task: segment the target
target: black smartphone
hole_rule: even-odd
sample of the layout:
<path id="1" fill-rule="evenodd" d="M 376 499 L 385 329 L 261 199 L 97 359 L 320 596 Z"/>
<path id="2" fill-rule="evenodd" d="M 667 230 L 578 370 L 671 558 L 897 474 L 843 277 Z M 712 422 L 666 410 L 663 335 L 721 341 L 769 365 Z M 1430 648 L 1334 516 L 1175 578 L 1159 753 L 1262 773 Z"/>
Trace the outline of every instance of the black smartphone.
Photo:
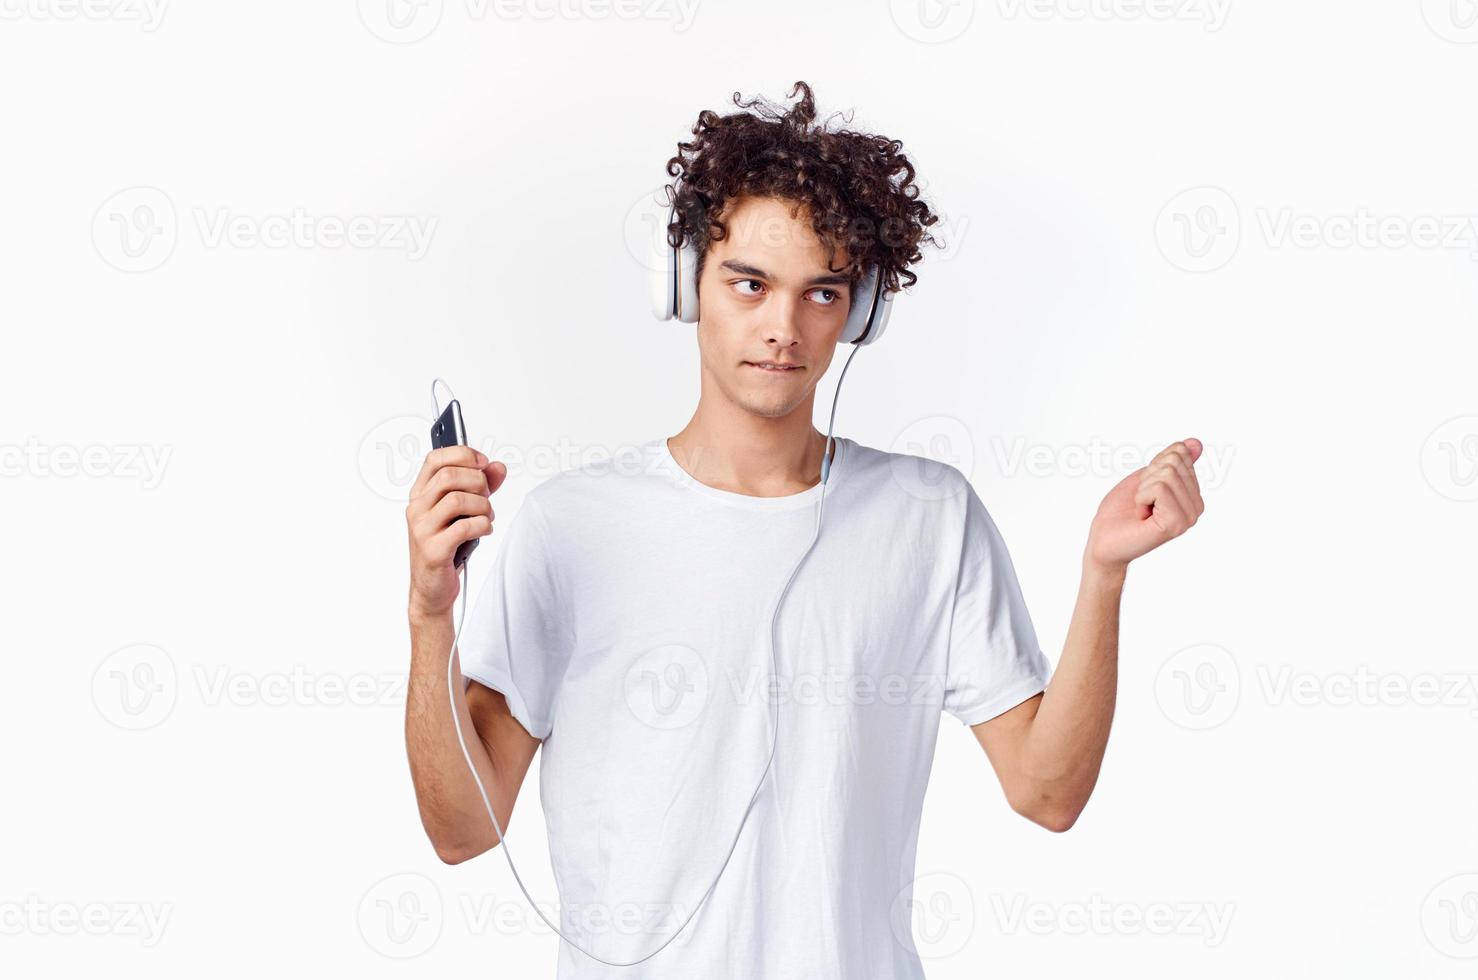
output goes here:
<path id="1" fill-rule="evenodd" d="M 453 398 L 431 428 L 431 439 L 433 448 L 437 449 L 453 445 L 468 445 L 467 438 L 459 403 Z M 472 552 L 477 546 L 480 539 L 474 538 L 460 544 L 454 556 L 453 565 L 460 570 Z M 465 519 L 459 516 L 457 520 Z"/>

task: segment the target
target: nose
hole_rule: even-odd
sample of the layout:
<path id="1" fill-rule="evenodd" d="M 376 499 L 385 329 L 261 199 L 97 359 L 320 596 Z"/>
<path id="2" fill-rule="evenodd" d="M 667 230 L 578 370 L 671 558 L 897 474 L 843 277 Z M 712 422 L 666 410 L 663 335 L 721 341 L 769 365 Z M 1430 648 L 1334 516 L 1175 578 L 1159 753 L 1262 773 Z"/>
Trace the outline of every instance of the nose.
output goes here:
<path id="1" fill-rule="evenodd" d="M 800 299 L 776 293 L 770 304 L 769 315 L 766 320 L 767 343 L 781 348 L 796 345 L 800 336 L 799 322 L 800 312 Z"/>

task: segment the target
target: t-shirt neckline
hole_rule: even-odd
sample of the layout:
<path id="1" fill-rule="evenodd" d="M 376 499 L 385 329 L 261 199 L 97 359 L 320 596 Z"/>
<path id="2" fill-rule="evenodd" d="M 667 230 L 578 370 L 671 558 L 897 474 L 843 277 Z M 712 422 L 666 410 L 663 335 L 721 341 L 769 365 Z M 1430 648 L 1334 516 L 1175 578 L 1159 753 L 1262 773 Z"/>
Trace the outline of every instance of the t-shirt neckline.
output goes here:
<path id="1" fill-rule="evenodd" d="M 733 506 L 755 510 L 784 510 L 815 504 L 822 492 L 823 484 L 819 482 L 811 487 L 793 494 L 768 497 L 751 495 L 722 489 L 702 483 L 684 470 L 672 454 L 665 436 L 654 440 L 655 451 L 660 464 L 674 482 L 689 490 L 719 502 Z M 826 487 L 828 493 L 835 492 L 840 475 L 846 471 L 850 440 L 844 436 L 833 435 L 833 458 Z"/>

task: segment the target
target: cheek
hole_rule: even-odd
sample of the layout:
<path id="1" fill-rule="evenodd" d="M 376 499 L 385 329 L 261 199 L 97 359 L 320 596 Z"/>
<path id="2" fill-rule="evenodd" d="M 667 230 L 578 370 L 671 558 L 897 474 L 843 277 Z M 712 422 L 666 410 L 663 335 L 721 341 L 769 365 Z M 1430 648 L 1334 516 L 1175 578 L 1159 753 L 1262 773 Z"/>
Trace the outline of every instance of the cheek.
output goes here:
<path id="1" fill-rule="evenodd" d="M 697 337 L 701 362 L 715 370 L 726 369 L 744 358 L 741 345 L 736 342 L 732 323 L 717 313 L 711 314 L 704 310 L 697 325 Z"/>
<path id="2" fill-rule="evenodd" d="M 747 321 L 744 310 L 737 310 L 730 304 L 720 301 L 701 303 L 698 327 L 700 342 L 716 353 L 748 348 L 751 326 Z"/>

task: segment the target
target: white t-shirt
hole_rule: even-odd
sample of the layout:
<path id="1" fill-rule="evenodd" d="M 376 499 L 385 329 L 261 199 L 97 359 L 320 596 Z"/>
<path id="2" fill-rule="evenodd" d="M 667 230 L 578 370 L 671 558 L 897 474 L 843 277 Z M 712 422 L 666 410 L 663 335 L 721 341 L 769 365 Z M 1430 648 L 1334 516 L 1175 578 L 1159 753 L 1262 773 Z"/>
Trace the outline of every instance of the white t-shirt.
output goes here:
<path id="1" fill-rule="evenodd" d="M 470 612 L 460 647 L 463 674 L 505 694 L 514 717 L 543 743 L 539 782 L 564 931 L 606 960 L 629 961 L 649 952 L 674 931 L 704 894 L 726 854 L 769 753 L 772 694 L 780 715 L 774 764 L 719 884 L 680 938 L 644 964 L 609 968 L 560 942 L 559 980 L 916 980 L 924 975 L 910 932 L 916 837 L 942 709 L 968 726 L 992 718 L 1044 690 L 1049 674 L 1003 541 L 969 481 L 954 467 L 837 438 L 819 538 L 784 599 L 778 623 L 774 685 L 767 641 L 774 600 L 812 536 L 821 485 L 783 497 L 755 497 L 699 484 L 679 466 L 661 437 L 607 461 L 561 472 L 533 489 L 511 520 L 499 518 L 490 573 Z"/>

